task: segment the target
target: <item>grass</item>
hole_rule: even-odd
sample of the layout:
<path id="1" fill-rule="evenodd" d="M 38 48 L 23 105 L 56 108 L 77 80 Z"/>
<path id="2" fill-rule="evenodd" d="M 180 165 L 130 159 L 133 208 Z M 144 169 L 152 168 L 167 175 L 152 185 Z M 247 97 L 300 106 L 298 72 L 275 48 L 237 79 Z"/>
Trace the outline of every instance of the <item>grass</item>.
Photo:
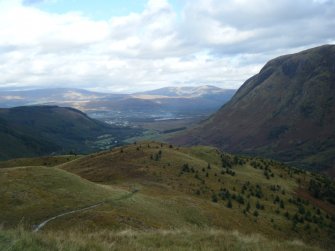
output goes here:
<path id="1" fill-rule="evenodd" d="M 51 167 L 55 166 L 71 161 L 80 157 L 82 157 L 79 155 L 62 155 L 58 156 L 49 156 L 30 158 L 23 158 L 13 159 L 5 161 L 1 161 L 0 164 L 0 168 L 18 167 L 25 166 L 44 166 Z"/>
<path id="2" fill-rule="evenodd" d="M 147 129 L 149 130 L 145 130 L 142 134 L 134 137 L 127 138 L 124 142 L 127 143 L 131 144 L 138 141 L 142 141 L 163 140 L 168 137 L 167 136 L 167 135 L 162 134 L 158 131 L 153 129 Z"/>
<path id="3" fill-rule="evenodd" d="M 309 181 L 315 179 L 322 184 L 326 184 L 321 176 L 293 169 L 273 161 L 232 155 L 219 152 L 216 148 L 204 147 L 182 148 L 154 142 L 142 142 L 107 151 L 80 157 L 53 167 L 21 167 L 0 169 L 0 182 L 5 185 L 0 188 L 0 199 L 6 203 L 0 205 L 0 222 L 5 222 L 5 227 L 18 225 L 24 215 L 24 223 L 30 226 L 48 217 L 108 199 L 112 199 L 98 207 L 59 218 L 47 224 L 42 232 L 49 233 L 78 232 L 78 228 L 86 229 L 87 233 L 82 236 L 84 242 L 87 235 L 105 232 L 114 235 L 126 229 L 130 230 L 136 238 L 133 245 L 139 245 L 137 249 L 155 248 L 150 246 L 151 238 L 163 239 L 162 233 L 167 230 L 186 231 L 184 235 L 200 243 L 197 239 L 201 232 L 205 236 L 206 229 L 231 237 L 232 231 L 237 231 L 242 236 L 261 236 L 272 244 L 278 243 L 287 245 L 287 250 L 293 241 L 298 239 L 309 245 L 331 250 L 334 244 L 334 205 L 327 201 L 326 197 L 314 198 L 309 190 Z M 179 239 L 170 233 L 171 243 L 182 243 L 175 249 L 187 250 L 186 240 Z M 227 250 L 247 250 L 242 241 L 240 247 L 227 246 Z M 263 250 L 267 248 L 258 242 L 251 250 Z M 159 248 L 167 251 L 167 244 L 160 240 Z M 211 251 L 225 244 L 214 242 Z M 123 197 L 132 190 L 139 190 L 135 195 Z M 135 242 L 142 239 L 148 242 L 143 245 Z M 203 241 L 215 237 L 208 235 Z M 207 250 L 199 244 L 199 250 Z"/>
<path id="4" fill-rule="evenodd" d="M 126 201 L 124 206 L 120 206 L 120 210 L 114 208 L 113 216 L 122 214 L 128 221 L 109 220 L 111 226 L 125 227 L 130 225 L 140 229 L 151 228 L 164 228 L 174 226 L 180 227 L 186 225 L 211 226 L 232 230 L 236 229 L 247 234 L 258 232 L 270 238 L 280 238 L 284 239 L 288 236 L 296 238 L 301 238 L 310 243 L 320 243 L 320 240 L 328 240 L 332 238 L 333 226 L 329 217 L 334 214 L 334 207 L 325 201 L 318 201 L 332 208 L 327 211 L 322 210 L 323 223 L 319 223 L 306 221 L 302 223 L 293 223 L 292 218 L 295 214 L 299 215 L 299 207 L 303 204 L 304 210 L 315 215 L 319 206 L 313 201 L 305 201 L 297 203 L 298 196 L 297 189 L 308 190 L 308 184 L 313 175 L 290 168 L 273 161 L 254 158 L 237 157 L 238 161 L 243 160 L 242 164 L 232 164 L 232 168 L 222 167 L 222 158 L 228 161 L 234 162 L 234 155 L 221 154 L 217 149 L 206 147 L 180 148 L 153 142 L 144 142 L 84 157 L 61 166 L 66 170 L 77 174 L 89 180 L 115 186 L 130 186 L 134 184 L 141 188 L 141 193 L 131 201 Z M 111 208 L 105 209 L 100 208 L 88 213 L 82 218 L 89 218 L 96 214 L 100 214 L 102 222 L 114 218 L 110 214 Z M 227 208 L 228 199 L 220 196 L 222 189 L 228 190 L 232 199 L 232 208 Z M 182 166 L 187 163 L 193 171 L 182 171 Z M 235 198 L 240 195 L 244 196 L 244 203 L 239 203 Z M 215 204 L 212 200 L 213 193 L 219 198 Z M 248 212 L 244 213 L 247 203 L 251 204 Z M 257 190 L 261 190 L 261 196 L 257 197 Z M 235 176 L 228 174 L 228 170 L 233 171 Z M 258 202 L 264 209 L 257 209 Z M 254 211 L 258 211 L 258 217 L 254 216 Z M 102 214 L 95 211 L 105 210 Z M 265 176 L 265 167 L 269 175 Z M 275 202 L 277 196 L 280 200 Z M 283 209 L 280 201 L 283 201 Z M 287 211 L 289 217 L 285 216 Z"/>
<path id="5" fill-rule="evenodd" d="M 115 194 L 111 190 L 83 179 L 77 176 L 56 168 L 44 167 L 17 167 L 13 168 L 4 168 L 0 169 L 0 192 L 1 196 L 0 213 L 0 221 L 7 226 L 12 226 L 23 220 L 26 223 L 35 224 L 45 218 L 50 217 L 68 210 L 86 206 L 105 199 L 109 198 Z"/>
<path id="6" fill-rule="evenodd" d="M 130 230 L 114 231 L 100 231 L 92 233 L 81 230 L 68 232 L 69 231 L 50 231 L 46 233 L 33 234 L 22 229 L 22 227 L 15 230 L 0 231 L 0 249 L 8 251 L 38 251 L 51 250 L 64 251 L 119 250 L 199 250 L 205 251 L 214 250 L 240 251 L 267 250 L 277 251 L 282 250 L 292 251 L 301 250 L 311 251 L 322 250 L 320 248 L 307 246 L 299 240 L 290 241 L 284 241 L 270 240 L 258 234 L 248 235 L 244 235 L 236 231 L 226 231 L 215 229 L 179 229 L 139 231 Z"/>

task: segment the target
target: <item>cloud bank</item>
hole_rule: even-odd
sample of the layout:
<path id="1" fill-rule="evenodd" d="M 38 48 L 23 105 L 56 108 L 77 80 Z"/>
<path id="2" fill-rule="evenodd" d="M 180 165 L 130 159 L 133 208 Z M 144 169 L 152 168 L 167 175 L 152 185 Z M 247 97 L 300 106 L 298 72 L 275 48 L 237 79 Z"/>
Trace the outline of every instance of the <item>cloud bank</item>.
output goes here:
<path id="1" fill-rule="evenodd" d="M 144 10 L 139 13 L 131 13 L 125 16 L 111 17 L 107 20 L 94 20 L 77 11 L 58 14 L 46 12 L 38 9 L 36 3 L 41 0 L 0 0 L 0 88 L 15 88 L 74 87 L 113 92 L 129 92 L 168 86 L 213 84 L 225 88 L 237 88 L 250 76 L 258 72 L 263 64 L 273 57 L 326 43 L 335 43 L 335 1 L 328 0 L 284 0 L 278 1 L 256 0 L 194 0 L 184 1 L 183 9 L 177 11 L 167 0 L 149 0 Z"/>

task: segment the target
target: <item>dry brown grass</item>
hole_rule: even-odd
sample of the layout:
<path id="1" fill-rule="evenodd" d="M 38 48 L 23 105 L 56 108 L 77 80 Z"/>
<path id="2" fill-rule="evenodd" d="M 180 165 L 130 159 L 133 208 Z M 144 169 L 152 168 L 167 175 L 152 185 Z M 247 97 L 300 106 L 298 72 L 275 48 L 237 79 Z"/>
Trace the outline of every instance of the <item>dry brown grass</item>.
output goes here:
<path id="1" fill-rule="evenodd" d="M 280 251 L 284 250 L 291 251 L 303 250 L 310 251 L 323 250 L 316 247 L 308 246 L 300 241 L 282 241 L 270 240 L 258 234 L 248 235 L 244 235 L 236 231 L 225 231 L 211 228 L 207 229 L 176 229 L 149 231 L 136 231 L 128 229 L 120 231 L 100 231 L 92 233 L 81 230 L 69 232 L 65 230 L 60 232 L 50 231 L 46 233 L 33 234 L 20 228 L 15 230 L 0 230 L 0 249 L 8 251 L 40 251 L 44 250 L 57 251 L 105 251 L 122 250 L 159 250 L 163 251 L 174 250 L 196 250 L 207 251 L 211 250 L 224 251 L 263 251 L 263 250 Z"/>

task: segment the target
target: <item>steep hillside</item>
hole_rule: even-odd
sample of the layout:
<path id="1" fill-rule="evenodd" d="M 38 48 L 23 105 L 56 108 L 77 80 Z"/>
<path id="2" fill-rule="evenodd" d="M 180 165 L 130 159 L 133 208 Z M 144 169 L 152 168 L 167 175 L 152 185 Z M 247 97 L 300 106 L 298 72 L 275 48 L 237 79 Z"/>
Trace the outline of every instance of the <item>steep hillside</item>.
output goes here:
<path id="1" fill-rule="evenodd" d="M 5 121 L 0 119 L 0 139 L 1 137 L 0 146 L 0 159 L 6 159 L 18 157 L 38 155 L 42 155 L 47 153 L 51 153 L 58 150 L 57 145 L 53 143 L 41 138 L 37 138 L 13 128 Z"/>
<path id="2" fill-rule="evenodd" d="M 258 74 L 247 80 L 230 101 L 209 119 L 197 127 L 184 134 L 176 136 L 172 141 L 179 144 L 202 144 L 213 145 L 228 151 L 265 156 L 292 163 L 298 166 L 316 169 L 331 169 L 335 167 L 335 45 L 326 45 L 295 54 L 283 56 L 272 60 L 266 64 Z"/>
<path id="3" fill-rule="evenodd" d="M 51 217 L 101 202 L 99 206 L 59 217 L 47 223 L 41 230 L 41 241 L 48 240 L 48 234 L 66 237 L 66 233 L 78 233 L 75 237 L 71 234 L 70 241 L 78 241 L 83 245 L 85 239 L 93 233 L 97 240 L 107 235 L 114 239 L 130 230 L 146 250 L 150 244 L 141 242 L 142 238 L 155 238 L 157 245 L 164 246 L 161 234 L 165 232 L 172 245 L 186 246 L 185 239 L 179 239 L 174 233 L 184 233 L 194 241 L 195 249 L 201 250 L 198 236 L 202 235 L 206 243 L 214 250 L 222 250 L 222 242 L 213 241 L 219 236 L 225 239 L 231 250 L 237 249 L 232 245 L 234 240 L 246 246 L 244 236 L 252 236 L 253 249 L 270 247 L 272 239 L 278 241 L 289 248 L 298 238 L 302 250 L 315 245 L 330 251 L 334 244 L 335 184 L 322 176 L 293 169 L 276 162 L 263 159 L 234 156 L 209 147 L 180 148 L 170 145 L 152 142 L 143 142 L 70 160 L 55 167 L 17 167 L 0 169 L 0 182 L 3 184 L 0 199 L 6 203 L 0 205 L 0 222 L 5 223 L 5 227 L 15 226 L 24 219 L 27 230 Z M 35 159 L 26 163 L 40 163 Z M 141 236 L 145 231 L 148 237 Z M 231 231 L 237 231 L 232 236 Z M 105 247 L 100 250 L 109 250 Z M 24 164 L 23 159 L 19 163 Z"/>
<path id="4" fill-rule="evenodd" d="M 137 130 L 126 128 L 120 128 L 108 126 L 108 125 L 90 118 L 80 111 L 70 108 L 64 108 L 53 106 L 31 106 L 29 107 L 19 107 L 7 109 L 0 109 L 0 133 L 1 137 L 0 148 L 0 159 L 6 159 L 20 157 L 42 155 L 54 153 L 83 152 L 88 152 L 99 148 L 95 143 L 98 136 L 109 134 L 112 141 L 121 141 L 125 135 L 136 135 Z"/>

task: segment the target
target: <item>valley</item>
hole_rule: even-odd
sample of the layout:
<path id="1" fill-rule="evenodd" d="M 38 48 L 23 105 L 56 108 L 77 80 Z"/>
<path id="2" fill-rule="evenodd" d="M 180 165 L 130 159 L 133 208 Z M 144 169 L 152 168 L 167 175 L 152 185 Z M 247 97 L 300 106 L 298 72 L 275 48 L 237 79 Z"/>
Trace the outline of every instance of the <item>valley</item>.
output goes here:
<path id="1" fill-rule="evenodd" d="M 19 106 L 28 106 L 45 105 L 54 106 L 71 107 L 82 111 L 92 118 L 102 121 L 114 126 L 123 127 L 132 127 L 146 129 L 159 129 L 162 121 L 166 121 L 165 130 L 176 129 L 182 121 L 184 125 L 194 124 L 206 118 L 218 109 L 233 96 L 236 90 L 232 89 L 223 89 L 213 86 L 209 86 L 189 87 L 167 87 L 150 91 L 128 94 L 104 93 L 95 92 L 79 89 L 62 88 L 48 89 L 0 91 L 0 107 L 9 108 Z"/>
<path id="2" fill-rule="evenodd" d="M 335 251 L 335 0 L 266 1 L 262 0 L 126 0 L 122 1 L 34 0 L 0 0 L 0 251 Z"/>
<path id="3" fill-rule="evenodd" d="M 0 250 L 70 250 L 237 250 L 332 250 L 335 244 L 335 224 L 334 139 L 333 64 L 334 46 L 326 45 L 298 53 L 277 58 L 268 62 L 258 74 L 246 81 L 238 91 L 209 86 L 191 87 L 169 87 L 140 93 L 126 94 L 99 93 L 78 89 L 44 89 L 29 91 L 0 91 L 0 123 Z"/>

